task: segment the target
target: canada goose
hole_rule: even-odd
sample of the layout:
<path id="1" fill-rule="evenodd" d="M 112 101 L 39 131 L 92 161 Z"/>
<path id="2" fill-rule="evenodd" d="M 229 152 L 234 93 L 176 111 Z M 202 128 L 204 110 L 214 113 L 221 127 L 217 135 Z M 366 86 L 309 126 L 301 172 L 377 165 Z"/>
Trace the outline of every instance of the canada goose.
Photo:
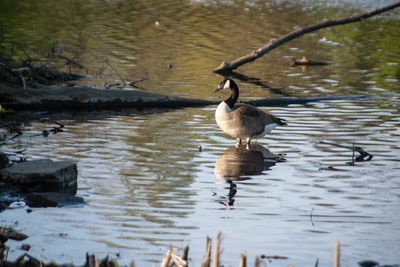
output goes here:
<path id="1" fill-rule="evenodd" d="M 230 97 L 220 103 L 216 110 L 215 116 L 218 126 L 227 134 L 237 139 L 237 145 L 241 145 L 241 139 L 247 139 L 247 146 L 250 146 L 251 139 L 262 137 L 267 134 L 278 125 L 286 125 L 285 120 L 276 117 L 261 110 L 253 105 L 244 103 L 236 103 L 239 96 L 239 89 L 235 82 L 231 79 L 225 78 L 214 91 L 215 92 L 226 89 L 230 89 L 231 93 Z"/>

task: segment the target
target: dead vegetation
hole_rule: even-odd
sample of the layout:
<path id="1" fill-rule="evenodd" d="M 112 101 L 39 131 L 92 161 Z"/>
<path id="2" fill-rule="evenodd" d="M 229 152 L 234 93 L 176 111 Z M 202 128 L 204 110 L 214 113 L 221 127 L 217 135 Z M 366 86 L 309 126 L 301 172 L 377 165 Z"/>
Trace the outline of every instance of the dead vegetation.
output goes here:
<path id="1" fill-rule="evenodd" d="M 35 87 L 39 84 L 44 85 L 53 85 L 81 78 L 84 76 L 71 73 L 72 68 L 78 68 L 87 72 L 87 69 L 78 63 L 74 57 L 68 57 L 63 54 L 63 48 L 59 48 L 53 47 L 42 56 L 36 56 L 28 46 L 20 44 L 13 40 L 8 38 L 3 37 L 0 41 L 0 81 L 12 84 L 20 85 L 26 90 L 27 87 Z M 68 70 L 67 72 L 63 70 Z"/>
<path id="2" fill-rule="evenodd" d="M 24 253 L 18 257 L 13 261 L 7 261 L 9 248 L 4 243 L 10 238 L 11 234 L 15 235 L 16 232 L 10 228 L 1 228 L 0 233 L 0 267 L 72 267 L 75 265 L 69 264 L 58 264 L 54 262 L 46 263 L 38 259 L 27 253 Z M 215 239 L 214 250 L 212 250 L 212 239 L 207 236 L 206 245 L 206 251 L 201 264 L 201 267 L 213 267 L 224 266 L 220 261 L 221 251 L 220 245 L 222 240 L 222 233 L 220 232 Z M 160 267 L 189 267 L 189 246 L 187 246 L 183 249 L 182 256 L 178 256 L 179 249 L 171 247 L 168 249 L 160 264 Z M 109 258 L 108 256 L 101 260 L 96 259 L 95 255 L 89 255 L 87 252 L 86 256 L 86 260 L 82 267 L 118 267 L 119 265 L 116 260 Z M 253 267 L 265 266 L 264 260 L 289 260 L 289 257 L 274 255 L 269 256 L 261 255 L 255 258 Z M 340 267 L 340 245 L 337 241 L 334 248 L 334 260 L 333 267 Z M 238 267 L 244 267 L 248 266 L 247 252 L 243 252 L 238 261 Z M 23 240 L 28 237 L 20 233 L 17 233 L 17 237 L 23 235 L 23 238 L 17 239 L 15 240 Z M 319 261 L 317 257 L 314 267 L 319 267 Z M 132 260 L 128 267 L 133 267 L 136 265 Z M 295 265 L 288 265 L 293 267 Z"/>
<path id="3" fill-rule="evenodd" d="M 92 57 L 89 59 L 91 67 L 90 69 L 79 62 L 82 56 L 80 51 L 75 51 L 68 53 L 69 48 L 64 45 L 60 47 L 55 45 L 44 52 L 33 52 L 28 45 L 20 43 L 0 35 L 0 82 L 22 86 L 25 90 L 30 87 L 35 88 L 41 85 L 65 85 L 70 86 L 72 81 L 84 78 L 88 78 L 91 87 L 109 89 L 123 89 L 128 83 L 134 87 L 139 88 L 138 83 L 146 80 L 149 78 L 144 78 L 131 82 L 127 82 L 117 68 L 115 68 L 107 57 L 96 58 Z M 74 73 L 83 73 L 83 75 Z"/>

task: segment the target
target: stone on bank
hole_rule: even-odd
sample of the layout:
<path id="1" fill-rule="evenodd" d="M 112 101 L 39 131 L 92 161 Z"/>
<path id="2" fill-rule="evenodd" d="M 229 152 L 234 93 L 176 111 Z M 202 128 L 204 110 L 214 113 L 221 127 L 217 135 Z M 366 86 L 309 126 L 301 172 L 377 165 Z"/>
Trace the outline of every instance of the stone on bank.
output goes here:
<path id="1" fill-rule="evenodd" d="M 0 173 L 1 180 L 5 183 L 13 186 L 17 186 L 22 192 L 66 192 L 71 194 L 75 194 L 77 190 L 77 167 L 75 163 L 66 161 L 61 161 L 57 162 L 49 159 L 43 159 L 39 160 L 36 160 L 18 163 L 4 169 Z"/>
<path id="2" fill-rule="evenodd" d="M 64 161 L 53 161 L 49 159 L 36 160 L 18 163 L 10 166 L 3 164 L 3 168 L 0 168 L 0 202 L 0 212 L 5 209 L 13 202 L 15 198 L 24 198 L 26 204 L 32 207 L 60 207 L 68 205 L 84 204 L 83 198 L 75 196 L 77 189 L 77 166 L 74 162 Z"/>

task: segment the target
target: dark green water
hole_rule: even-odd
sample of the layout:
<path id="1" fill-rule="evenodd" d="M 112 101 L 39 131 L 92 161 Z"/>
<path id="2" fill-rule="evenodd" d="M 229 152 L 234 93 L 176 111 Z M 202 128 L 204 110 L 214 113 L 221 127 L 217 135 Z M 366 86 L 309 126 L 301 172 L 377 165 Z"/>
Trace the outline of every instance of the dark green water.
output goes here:
<path id="1" fill-rule="evenodd" d="M 236 266 L 243 251 L 247 251 L 250 265 L 261 254 L 287 256 L 288 260 L 264 260 L 268 266 L 313 266 L 318 257 L 320 266 L 332 265 L 334 241 L 342 242 L 342 266 L 356 266 L 358 261 L 372 259 L 383 264 L 399 263 L 400 229 L 397 218 L 400 207 L 400 116 L 400 12 L 396 9 L 362 22 L 321 30 L 296 39 L 276 49 L 254 62 L 236 70 L 251 79 L 238 81 L 242 99 L 370 94 L 378 94 L 384 97 L 353 100 L 334 101 L 265 109 L 287 120 L 289 125 L 275 129 L 272 134 L 260 140 L 261 150 L 285 155 L 286 161 L 273 164 L 266 162 L 258 164 L 259 154 L 235 151 L 234 141 L 219 130 L 214 120 L 215 107 L 185 109 L 158 114 L 106 116 L 102 119 L 85 121 L 70 119 L 62 120 L 66 125 L 65 132 L 44 139 L 24 140 L 3 146 L 2 151 L 13 152 L 25 148 L 28 159 L 51 158 L 76 161 L 79 169 L 79 193 L 88 203 L 83 207 L 35 209 L 32 213 L 26 213 L 25 208 L 7 210 L 0 214 L 1 225 L 15 225 L 31 237 L 25 241 L 33 246 L 29 253 L 46 261 L 83 263 L 86 250 L 101 257 L 109 254 L 125 265 L 133 259 L 138 266 L 158 265 L 170 245 L 180 248 L 190 245 L 191 265 L 199 266 L 204 252 L 206 235 L 215 237 L 220 230 L 224 233 L 222 261 L 225 266 Z M 0 20 L 3 50 L 13 43 L 27 47 L 33 58 L 45 54 L 51 47 L 62 48 L 64 54 L 83 66 L 85 70 L 72 66 L 72 70 L 89 76 L 80 83 L 103 88 L 105 84 L 143 80 L 135 84 L 143 90 L 213 100 L 226 96 L 211 93 L 223 77 L 211 72 L 224 60 L 229 61 L 295 29 L 324 20 L 345 17 L 386 4 L 390 1 L 367 2 L 335 1 L 80 1 L 10 1 L 0 0 Z M 348 164 L 353 154 L 347 149 L 320 144 L 320 140 L 348 145 L 355 143 L 374 155 L 371 161 Z M 302 58 L 330 62 L 328 66 L 304 68 L 290 66 L 291 57 Z M 237 182 L 236 195 L 229 197 L 229 184 L 219 177 L 237 172 L 240 167 L 242 180 Z M 49 124 L 35 122 L 23 126 L 26 135 L 43 130 Z M 9 242 L 11 260 L 22 254 L 19 243 Z"/>

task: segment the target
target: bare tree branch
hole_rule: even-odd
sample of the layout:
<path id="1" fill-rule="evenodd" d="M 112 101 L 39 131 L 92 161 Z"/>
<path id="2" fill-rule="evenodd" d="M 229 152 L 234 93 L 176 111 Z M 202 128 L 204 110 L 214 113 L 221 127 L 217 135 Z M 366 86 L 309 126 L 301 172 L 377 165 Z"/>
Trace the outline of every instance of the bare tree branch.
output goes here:
<path id="1" fill-rule="evenodd" d="M 213 72 L 221 74 L 230 74 L 233 70 L 246 63 L 251 62 L 260 57 L 266 54 L 273 49 L 291 40 L 307 33 L 315 31 L 319 29 L 328 27 L 356 22 L 361 21 L 365 19 L 382 13 L 398 7 L 400 6 L 400 1 L 395 2 L 395 3 L 387 5 L 383 7 L 368 11 L 352 17 L 343 19 L 323 21 L 323 22 L 304 27 L 287 34 L 277 39 L 273 39 L 268 43 L 244 56 L 238 58 L 231 62 L 223 62 L 220 66 L 213 70 Z"/>

